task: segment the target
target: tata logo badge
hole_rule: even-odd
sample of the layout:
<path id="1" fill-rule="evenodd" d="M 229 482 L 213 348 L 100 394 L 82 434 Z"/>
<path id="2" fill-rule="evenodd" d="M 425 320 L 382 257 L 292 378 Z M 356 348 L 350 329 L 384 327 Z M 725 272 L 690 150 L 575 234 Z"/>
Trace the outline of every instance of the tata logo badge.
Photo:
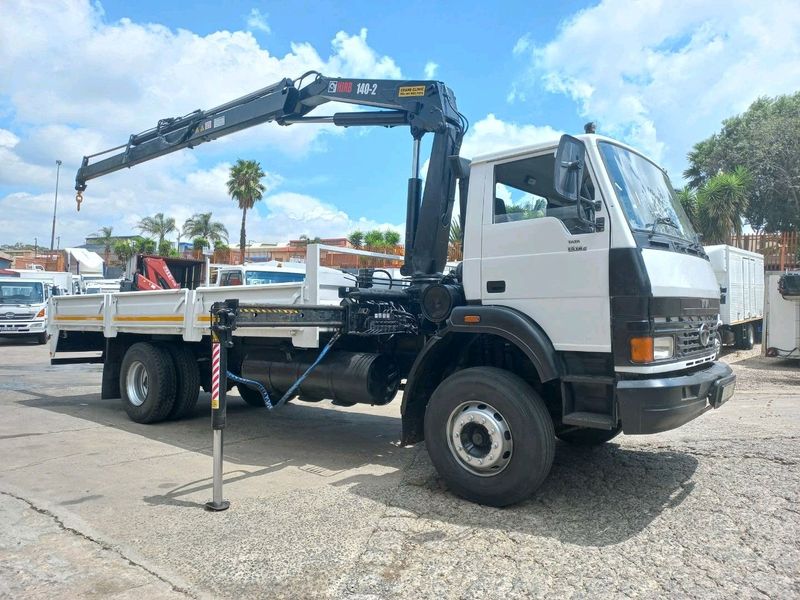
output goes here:
<path id="1" fill-rule="evenodd" d="M 710 327 L 706 322 L 699 328 L 699 342 L 701 346 L 705 347 L 709 345 L 711 338 L 711 332 Z"/>
<path id="2" fill-rule="evenodd" d="M 15 313 L 11 312 L 9 312 L 4 315 L 6 319 L 11 320 L 15 317 Z"/>

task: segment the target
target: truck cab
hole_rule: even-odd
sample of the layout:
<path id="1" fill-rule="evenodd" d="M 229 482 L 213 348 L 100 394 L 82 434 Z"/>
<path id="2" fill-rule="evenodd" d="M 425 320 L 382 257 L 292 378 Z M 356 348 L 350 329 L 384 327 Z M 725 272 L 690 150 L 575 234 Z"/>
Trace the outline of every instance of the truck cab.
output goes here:
<path id="1" fill-rule="evenodd" d="M 17 338 L 34 337 L 39 345 L 47 342 L 47 301 L 51 292 L 51 286 L 48 282 L 16 277 L 0 277 L 0 337 L 10 337 Z"/>
<path id="2" fill-rule="evenodd" d="M 471 163 L 464 240 L 463 285 L 467 307 L 453 311 L 452 322 L 458 331 L 471 329 L 463 321 L 465 316 L 481 319 L 473 330 L 482 327 L 527 340 L 542 364 L 553 364 L 551 375 L 560 382 L 560 425 L 623 431 L 627 433 L 652 433 L 677 427 L 727 399 L 733 392 L 733 376 L 728 366 L 715 362 L 715 339 L 719 309 L 719 289 L 711 266 L 664 170 L 633 148 L 609 138 L 588 134 L 543 144 L 477 157 Z M 580 155 L 581 170 L 556 162 L 564 154 Z M 571 177 L 572 198 L 557 186 Z"/>

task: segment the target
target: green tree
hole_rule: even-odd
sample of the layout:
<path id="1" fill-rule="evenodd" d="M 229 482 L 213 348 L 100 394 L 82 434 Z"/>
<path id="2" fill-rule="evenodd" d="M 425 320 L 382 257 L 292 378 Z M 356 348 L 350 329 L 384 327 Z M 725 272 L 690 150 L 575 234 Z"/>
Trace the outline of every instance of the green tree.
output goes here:
<path id="1" fill-rule="evenodd" d="M 312 238 L 305 234 L 301 234 L 298 238 L 302 246 L 306 246 L 309 244 L 321 244 L 322 240 L 320 237 L 316 236 Z"/>
<path id="2" fill-rule="evenodd" d="M 711 244 L 727 243 L 730 234 L 742 234 L 742 215 L 746 212 L 748 201 L 748 190 L 750 183 L 750 177 L 745 169 L 739 167 L 731 173 L 720 173 L 705 181 L 696 193 L 696 222 L 705 242 Z"/>
<path id="3" fill-rule="evenodd" d="M 355 230 L 348 235 L 348 240 L 353 247 L 359 249 L 363 247 L 364 243 L 364 233 L 359 230 Z"/>
<path id="4" fill-rule="evenodd" d="M 113 252 L 117 258 L 122 263 L 127 263 L 130 258 L 136 253 L 135 247 L 130 240 L 116 240 L 113 244 Z"/>
<path id="5" fill-rule="evenodd" d="M 157 249 L 155 241 L 147 238 L 137 237 L 134 241 L 134 248 L 136 253 L 141 254 L 155 254 Z"/>
<path id="6" fill-rule="evenodd" d="M 170 257 L 178 255 L 178 252 L 174 244 L 167 240 L 163 240 L 158 246 L 158 255 Z"/>
<path id="7" fill-rule="evenodd" d="M 720 132 L 696 144 L 688 155 L 689 165 L 684 174 L 693 189 L 698 190 L 712 178 L 720 173 L 732 174 L 737 167 L 744 167 L 750 175 L 752 184 L 749 191 L 749 200 L 743 215 L 754 230 L 791 231 L 800 227 L 800 91 L 792 95 L 757 99 L 744 113 L 725 120 Z"/>
<path id="8" fill-rule="evenodd" d="M 461 246 L 463 238 L 463 233 L 461 225 L 459 221 L 454 219 L 451 223 L 449 234 L 449 244 L 455 246 Z"/>
<path id="9" fill-rule="evenodd" d="M 202 250 L 205 248 L 209 247 L 209 243 L 207 239 L 202 237 L 195 237 L 192 242 L 194 250 Z"/>
<path id="10" fill-rule="evenodd" d="M 229 179 L 227 183 L 228 192 L 237 203 L 242 212 L 242 221 L 240 233 L 240 247 L 242 262 L 244 263 L 246 243 L 246 212 L 254 207 L 255 203 L 263 198 L 266 188 L 261 182 L 265 175 L 258 161 L 238 159 L 236 163 L 231 167 Z"/>
<path id="11" fill-rule="evenodd" d="M 218 221 L 213 221 L 211 212 L 205 213 L 197 213 L 185 221 L 183 228 L 183 235 L 193 240 L 200 238 L 216 243 L 221 241 L 228 242 L 228 231 L 222 223 Z"/>
<path id="12" fill-rule="evenodd" d="M 160 248 L 166 236 L 171 233 L 177 231 L 175 221 L 173 217 L 165 218 L 163 213 L 158 213 L 151 217 L 149 216 L 141 219 L 138 224 L 138 229 L 144 233 L 157 237 L 157 246 Z"/>
<path id="13" fill-rule="evenodd" d="M 387 248 L 392 248 L 399 245 L 401 237 L 399 233 L 395 231 L 391 230 L 384 231 L 384 243 Z"/>
<path id="14" fill-rule="evenodd" d="M 374 248 L 381 248 L 384 243 L 384 236 L 382 231 L 376 230 L 369 230 L 364 236 L 364 243 L 367 247 Z"/>

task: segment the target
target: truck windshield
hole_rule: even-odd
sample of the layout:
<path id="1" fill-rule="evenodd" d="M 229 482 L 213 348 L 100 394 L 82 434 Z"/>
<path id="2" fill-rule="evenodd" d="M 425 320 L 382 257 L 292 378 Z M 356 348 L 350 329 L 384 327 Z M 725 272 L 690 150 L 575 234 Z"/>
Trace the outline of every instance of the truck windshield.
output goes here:
<path id="1" fill-rule="evenodd" d="M 18 282 L 0 282 L 0 303 L 5 304 L 40 304 L 44 302 L 43 284 L 39 282 Z"/>
<path id="2" fill-rule="evenodd" d="M 696 242 L 697 238 L 691 223 L 686 215 L 666 174 L 654 164 L 640 155 L 612 143 L 600 142 L 598 145 L 616 194 L 623 208 L 632 229 L 663 234 L 684 239 L 690 242 Z"/>
<path id="3" fill-rule="evenodd" d="M 258 285 L 278 283 L 299 282 L 303 281 L 306 276 L 302 273 L 266 271 L 258 271 L 248 270 L 245 277 L 247 285 Z"/>

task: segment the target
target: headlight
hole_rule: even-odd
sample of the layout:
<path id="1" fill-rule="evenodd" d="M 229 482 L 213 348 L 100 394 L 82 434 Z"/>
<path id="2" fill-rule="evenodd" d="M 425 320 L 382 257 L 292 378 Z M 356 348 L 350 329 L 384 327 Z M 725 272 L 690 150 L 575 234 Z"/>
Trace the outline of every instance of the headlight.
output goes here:
<path id="1" fill-rule="evenodd" d="M 654 338 L 653 349 L 653 356 L 654 360 L 661 360 L 671 358 L 674 353 L 674 339 L 670 336 L 665 337 L 658 337 Z"/>
<path id="2" fill-rule="evenodd" d="M 637 363 L 646 363 L 671 358 L 674 352 L 674 339 L 670 336 L 662 337 L 641 337 L 631 338 L 630 343 L 630 351 L 631 361 Z"/>

